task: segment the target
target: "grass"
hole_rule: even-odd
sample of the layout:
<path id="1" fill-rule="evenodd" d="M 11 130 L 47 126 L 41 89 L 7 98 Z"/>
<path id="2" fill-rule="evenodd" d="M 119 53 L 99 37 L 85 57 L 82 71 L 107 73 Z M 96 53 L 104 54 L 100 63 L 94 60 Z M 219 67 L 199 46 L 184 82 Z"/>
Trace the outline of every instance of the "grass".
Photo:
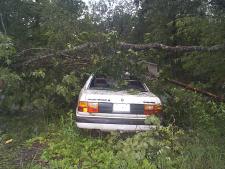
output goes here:
<path id="1" fill-rule="evenodd" d="M 4 113 L 0 114 L 0 168 L 7 169 L 11 169 L 21 167 L 25 165 L 25 160 L 23 156 L 26 152 L 26 148 L 24 146 L 25 141 L 34 137 L 35 137 L 39 136 L 42 132 L 47 133 L 48 124 L 47 123 L 42 116 L 33 114 L 13 114 L 11 115 L 3 114 Z M 7 143 L 7 140 L 11 140 L 11 141 Z"/>

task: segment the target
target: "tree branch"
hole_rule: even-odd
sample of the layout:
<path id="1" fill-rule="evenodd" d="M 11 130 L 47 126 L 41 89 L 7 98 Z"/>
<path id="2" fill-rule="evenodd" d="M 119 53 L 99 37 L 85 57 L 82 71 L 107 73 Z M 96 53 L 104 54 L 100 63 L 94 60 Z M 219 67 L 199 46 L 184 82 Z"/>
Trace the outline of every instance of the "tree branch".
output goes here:
<path id="1" fill-rule="evenodd" d="M 0 13 L 0 17 L 3 30 L 4 30 L 4 34 L 6 35 L 7 34 L 6 29 L 4 24 L 3 17 L 2 13 Z"/>
<path id="2" fill-rule="evenodd" d="M 66 54 L 66 53 L 74 51 L 77 51 L 90 48 L 95 48 L 97 47 L 102 43 L 98 42 L 88 42 L 74 47 L 70 49 L 68 49 L 57 51 L 53 49 L 47 48 L 32 48 L 26 49 L 22 51 L 18 54 L 15 56 L 19 56 L 29 51 L 38 50 L 47 50 L 53 52 L 48 54 L 38 56 L 34 58 L 27 60 L 21 63 L 19 63 L 12 65 L 12 67 L 17 68 L 17 67 L 26 66 L 32 63 L 42 60 L 50 58 L 55 56 L 60 55 L 68 57 L 69 55 Z"/>
<path id="3" fill-rule="evenodd" d="M 44 51 L 42 50 L 47 51 L 45 50 L 52 51 L 56 51 L 54 49 L 48 48 L 43 48 L 39 47 L 41 48 L 31 48 L 25 49 L 21 51 L 17 54 L 14 56 L 16 57 L 20 56 L 26 53 L 26 52 L 33 51 Z"/>
<path id="4" fill-rule="evenodd" d="M 225 44 L 215 45 L 210 47 L 198 46 L 170 46 L 158 43 L 140 44 L 134 44 L 122 42 L 119 42 L 118 44 L 121 48 L 126 49 L 132 49 L 137 51 L 144 50 L 156 49 L 157 50 L 162 50 L 176 52 L 190 52 L 199 51 L 197 52 L 210 51 L 208 52 L 212 51 L 225 50 Z"/>
<path id="5" fill-rule="evenodd" d="M 167 81 L 174 84 L 182 87 L 188 90 L 196 92 L 209 97 L 217 101 L 225 101 L 223 97 L 219 96 L 216 95 L 210 92 L 197 88 L 194 87 L 186 84 L 182 82 L 175 80 L 166 78 Z"/>

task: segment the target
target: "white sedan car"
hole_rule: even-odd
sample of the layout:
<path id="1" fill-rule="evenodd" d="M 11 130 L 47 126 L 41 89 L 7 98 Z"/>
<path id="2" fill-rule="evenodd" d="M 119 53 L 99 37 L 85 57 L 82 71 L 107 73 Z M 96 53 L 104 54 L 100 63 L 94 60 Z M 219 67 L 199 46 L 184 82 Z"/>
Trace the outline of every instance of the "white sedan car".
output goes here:
<path id="1" fill-rule="evenodd" d="M 160 99 L 152 93 L 151 93 L 146 85 L 137 80 L 131 79 L 124 80 L 125 84 L 120 87 L 113 80 L 103 76 L 99 76 L 91 75 L 82 89 L 79 96 L 78 103 L 76 111 L 76 124 L 78 128 L 89 129 L 96 129 L 106 131 L 118 130 L 119 131 L 136 131 L 149 130 L 156 127 L 153 125 L 146 125 L 145 120 L 148 116 L 153 115 L 161 116 L 161 111 L 162 111 Z"/>

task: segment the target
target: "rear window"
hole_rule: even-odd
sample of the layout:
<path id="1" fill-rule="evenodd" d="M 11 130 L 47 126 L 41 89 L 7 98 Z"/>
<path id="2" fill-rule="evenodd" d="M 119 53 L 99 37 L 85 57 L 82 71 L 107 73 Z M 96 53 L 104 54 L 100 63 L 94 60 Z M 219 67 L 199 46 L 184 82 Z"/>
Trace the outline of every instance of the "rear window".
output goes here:
<path id="1" fill-rule="evenodd" d="M 146 92 L 146 90 L 142 83 L 140 81 L 136 80 L 127 80 L 117 81 L 112 79 L 106 78 L 100 78 L 94 77 L 92 80 L 89 88 L 91 89 L 100 90 L 137 90 L 142 92 Z"/>
<path id="2" fill-rule="evenodd" d="M 90 88 L 110 88 L 110 86 L 107 80 L 103 78 L 94 78 L 91 83 L 91 84 Z"/>

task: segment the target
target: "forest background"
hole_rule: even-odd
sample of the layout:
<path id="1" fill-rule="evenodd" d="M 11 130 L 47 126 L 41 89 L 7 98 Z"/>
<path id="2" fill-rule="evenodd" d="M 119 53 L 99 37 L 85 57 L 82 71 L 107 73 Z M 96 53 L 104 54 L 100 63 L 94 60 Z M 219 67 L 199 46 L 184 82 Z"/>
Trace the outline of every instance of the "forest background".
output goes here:
<path id="1" fill-rule="evenodd" d="M 225 133 L 225 106 L 224 102 L 225 92 L 225 1 L 221 0 L 127 0 L 123 1 L 115 0 L 90 1 L 88 5 L 80 0 L 0 0 L 0 7 L 0 151 L 0 168 L 124 168 L 209 168 L 222 169 L 225 165 L 225 149 L 224 145 Z M 74 111 L 78 94 L 88 75 L 94 72 L 104 73 L 119 79 L 124 71 L 129 71 L 147 84 L 152 91 L 161 97 L 164 107 L 165 125 L 153 131 L 124 135 L 119 133 L 101 134 L 83 133 L 74 126 Z M 192 92 L 170 83 L 171 79 L 187 84 L 195 90 L 197 88 L 212 93 L 215 97 L 209 97 L 197 92 Z M 148 77 L 147 66 L 150 61 L 159 65 L 160 71 L 159 77 L 150 81 Z M 149 118 L 151 122 L 158 124 L 157 118 Z"/>

